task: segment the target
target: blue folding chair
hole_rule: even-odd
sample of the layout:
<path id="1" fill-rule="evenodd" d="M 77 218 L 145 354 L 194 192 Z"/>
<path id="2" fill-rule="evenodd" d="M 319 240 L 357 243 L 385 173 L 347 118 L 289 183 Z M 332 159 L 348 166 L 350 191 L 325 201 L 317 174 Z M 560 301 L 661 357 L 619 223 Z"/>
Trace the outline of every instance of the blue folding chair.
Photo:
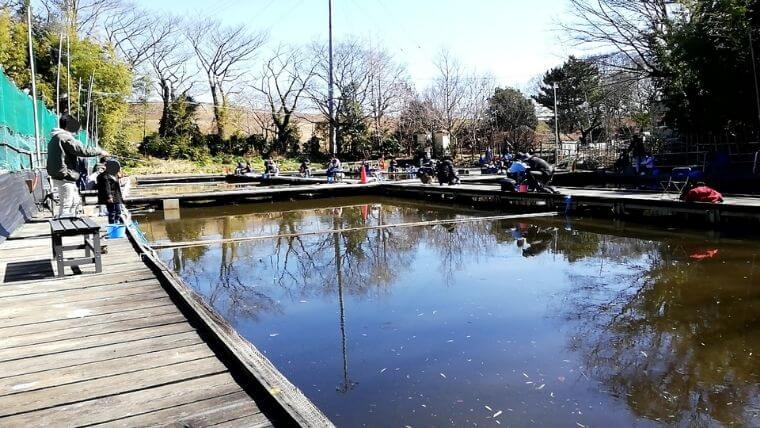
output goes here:
<path id="1" fill-rule="evenodd" d="M 664 194 L 672 190 L 680 194 L 688 185 L 692 175 L 692 167 L 676 167 L 671 170 L 668 181 L 661 181 L 661 184 Z"/>

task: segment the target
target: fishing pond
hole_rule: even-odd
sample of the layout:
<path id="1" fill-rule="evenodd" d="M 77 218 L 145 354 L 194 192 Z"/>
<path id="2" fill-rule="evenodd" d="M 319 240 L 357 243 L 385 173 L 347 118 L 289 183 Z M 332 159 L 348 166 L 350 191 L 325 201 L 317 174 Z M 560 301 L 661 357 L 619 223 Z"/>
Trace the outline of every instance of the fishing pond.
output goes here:
<path id="1" fill-rule="evenodd" d="M 506 213 L 380 197 L 339 197 L 302 201 L 182 208 L 178 218 L 165 219 L 161 211 L 132 214 L 161 259 L 262 353 L 339 427 L 373 426 L 559 426 L 760 425 L 760 241 L 747 237 L 623 223 L 619 221 L 562 217 L 498 218 Z"/>

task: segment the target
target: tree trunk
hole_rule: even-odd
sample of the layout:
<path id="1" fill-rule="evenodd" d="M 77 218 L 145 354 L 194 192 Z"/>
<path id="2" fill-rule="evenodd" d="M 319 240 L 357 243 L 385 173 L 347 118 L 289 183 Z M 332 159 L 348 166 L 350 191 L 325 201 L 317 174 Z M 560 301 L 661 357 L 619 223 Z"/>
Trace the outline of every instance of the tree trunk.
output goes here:
<path id="1" fill-rule="evenodd" d="M 222 141 L 225 137 L 225 127 L 224 120 L 223 107 L 220 101 L 220 95 L 217 86 L 212 82 L 210 82 L 210 86 L 212 97 L 214 114 L 217 126 L 217 134 Z"/>
<path id="2" fill-rule="evenodd" d="M 168 118 L 172 100 L 170 87 L 167 81 L 160 81 L 162 101 L 162 113 L 161 118 L 159 124 L 159 134 L 161 137 L 165 137 L 167 132 Z"/>

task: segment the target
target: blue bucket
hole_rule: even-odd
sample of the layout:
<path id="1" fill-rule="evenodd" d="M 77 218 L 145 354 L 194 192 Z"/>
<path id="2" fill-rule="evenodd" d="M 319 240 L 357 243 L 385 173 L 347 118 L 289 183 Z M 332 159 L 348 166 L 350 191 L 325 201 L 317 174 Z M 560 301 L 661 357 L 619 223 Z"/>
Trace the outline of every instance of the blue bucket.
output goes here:
<path id="1" fill-rule="evenodd" d="M 106 227 L 108 239 L 113 239 L 124 238 L 126 235 L 126 226 L 122 224 L 108 224 Z"/>

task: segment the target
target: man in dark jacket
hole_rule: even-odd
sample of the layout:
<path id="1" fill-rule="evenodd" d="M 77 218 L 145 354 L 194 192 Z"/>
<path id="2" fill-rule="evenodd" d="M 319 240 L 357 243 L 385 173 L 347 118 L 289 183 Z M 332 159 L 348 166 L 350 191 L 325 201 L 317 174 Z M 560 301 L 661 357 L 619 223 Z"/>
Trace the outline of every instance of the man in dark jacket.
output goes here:
<path id="1" fill-rule="evenodd" d="M 109 156 L 107 152 L 99 148 L 87 148 L 73 136 L 79 131 L 79 122 L 71 116 L 63 115 L 59 121 L 60 128 L 53 129 L 51 138 L 47 148 L 47 173 L 53 179 L 53 183 L 58 189 L 60 202 L 59 217 L 75 216 L 81 201 L 78 191 L 77 184 L 80 174 L 78 170 L 78 157 Z"/>

